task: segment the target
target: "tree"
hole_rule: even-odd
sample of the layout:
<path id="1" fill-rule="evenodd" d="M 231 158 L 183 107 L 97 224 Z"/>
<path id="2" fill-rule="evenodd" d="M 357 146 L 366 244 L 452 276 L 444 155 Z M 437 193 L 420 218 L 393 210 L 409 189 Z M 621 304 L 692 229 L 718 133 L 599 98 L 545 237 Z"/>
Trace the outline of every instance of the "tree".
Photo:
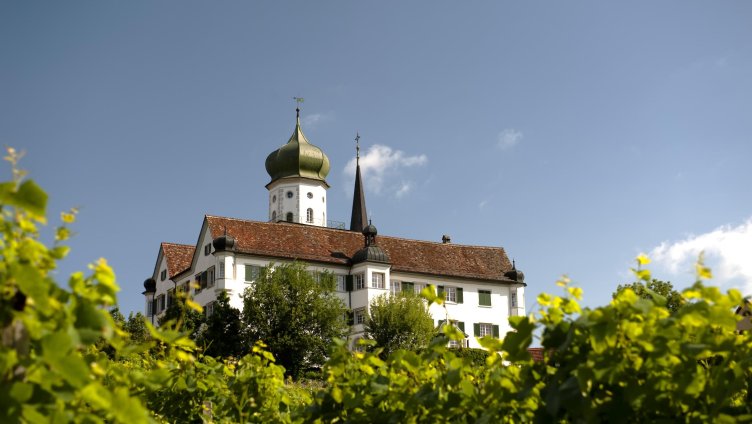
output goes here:
<path id="1" fill-rule="evenodd" d="M 247 345 L 252 345 L 259 340 L 264 342 L 279 364 L 285 367 L 287 375 L 296 377 L 306 368 L 323 364 L 328 349 L 335 338 L 345 337 L 348 331 L 345 319 L 346 308 L 335 292 L 335 279 L 331 273 L 317 274 L 317 278 L 307 271 L 303 263 L 295 263 L 276 266 L 272 264 L 262 269 L 261 275 L 253 285 L 246 289 L 244 296 L 243 321 L 246 331 Z"/>
<path id="2" fill-rule="evenodd" d="M 142 343 L 146 341 L 150 338 L 146 323 L 146 317 L 138 311 L 135 315 L 131 312 L 127 320 L 124 325 L 124 329 L 129 333 L 131 341 L 135 343 Z"/>
<path id="3" fill-rule="evenodd" d="M 677 312 L 682 305 L 683 301 L 681 294 L 673 288 L 672 282 L 665 282 L 657 279 L 653 279 L 645 283 L 641 281 L 628 284 L 620 284 L 612 295 L 615 300 L 621 292 L 628 288 L 632 289 L 639 298 L 650 300 L 653 298 L 649 290 L 665 298 L 667 302 L 665 306 L 672 314 Z"/>
<path id="4" fill-rule="evenodd" d="M 172 302 L 163 315 L 159 318 L 158 323 L 160 327 L 165 326 L 189 333 L 192 340 L 196 340 L 198 336 L 205 319 L 204 315 L 186 303 L 191 300 L 185 298 L 182 293 L 174 298 Z"/>
<path id="5" fill-rule="evenodd" d="M 433 320 L 423 299 L 412 293 L 403 292 L 395 295 L 384 295 L 374 298 L 370 305 L 369 315 L 365 325 L 365 338 L 376 341 L 376 347 L 382 348 L 385 356 L 399 349 L 416 350 L 426 347 L 434 334 Z"/>
<path id="6" fill-rule="evenodd" d="M 204 347 L 204 352 L 208 355 L 219 357 L 226 357 L 230 356 L 237 357 L 249 351 L 245 346 L 242 331 L 242 326 L 239 310 L 230 306 L 228 294 L 224 291 L 220 291 L 212 313 L 206 320 L 206 324 L 198 338 L 197 344 Z"/>

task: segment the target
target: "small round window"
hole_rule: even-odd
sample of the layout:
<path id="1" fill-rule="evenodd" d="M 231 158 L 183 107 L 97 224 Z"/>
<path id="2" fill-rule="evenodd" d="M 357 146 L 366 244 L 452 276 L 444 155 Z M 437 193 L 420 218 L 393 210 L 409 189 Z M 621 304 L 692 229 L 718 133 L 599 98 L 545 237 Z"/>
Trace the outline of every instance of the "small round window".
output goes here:
<path id="1" fill-rule="evenodd" d="M 286 195 L 288 199 L 293 197 L 293 193 L 292 191 L 288 191 L 286 194 Z"/>
<path id="2" fill-rule="evenodd" d="M 307 196 L 310 199 L 314 198 L 313 197 L 313 193 L 309 192 L 308 191 Z"/>

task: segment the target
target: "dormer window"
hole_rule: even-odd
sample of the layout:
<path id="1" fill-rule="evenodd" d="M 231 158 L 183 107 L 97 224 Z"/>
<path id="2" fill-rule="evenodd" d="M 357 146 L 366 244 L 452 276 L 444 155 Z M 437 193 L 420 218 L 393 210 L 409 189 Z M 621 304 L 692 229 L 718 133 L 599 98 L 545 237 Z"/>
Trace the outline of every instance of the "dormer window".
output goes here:
<path id="1" fill-rule="evenodd" d="M 209 256 L 207 255 L 211 254 L 211 247 L 212 249 L 211 243 L 207 244 L 206 244 L 204 248 L 204 252 L 205 256 Z"/>
<path id="2" fill-rule="evenodd" d="M 160 276 L 160 280 L 163 281 L 166 279 L 167 271 L 168 270 L 162 270 Z"/>

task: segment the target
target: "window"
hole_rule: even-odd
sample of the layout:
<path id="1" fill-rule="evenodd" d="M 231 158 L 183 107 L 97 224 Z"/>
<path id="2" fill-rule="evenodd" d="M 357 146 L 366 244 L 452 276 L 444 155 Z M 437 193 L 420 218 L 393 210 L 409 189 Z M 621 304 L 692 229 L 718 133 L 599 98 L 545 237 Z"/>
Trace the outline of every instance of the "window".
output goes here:
<path id="1" fill-rule="evenodd" d="M 157 313 L 160 313 L 166 309 L 166 305 L 165 303 L 166 301 L 164 293 L 163 295 L 158 296 L 157 301 Z"/>
<path id="2" fill-rule="evenodd" d="M 313 210 L 312 208 L 308 208 L 306 212 L 306 219 L 307 223 L 313 223 Z"/>
<path id="3" fill-rule="evenodd" d="M 275 194 L 272 198 L 272 203 L 276 203 L 277 198 Z"/>
<path id="4" fill-rule="evenodd" d="M 354 317 L 353 321 L 355 325 L 359 324 L 364 324 L 366 319 L 366 312 L 365 308 L 358 308 L 360 309 L 356 309 L 353 311 Z"/>
<path id="5" fill-rule="evenodd" d="M 452 287 L 438 286 L 438 294 L 444 293 L 445 301 L 459 304 L 463 303 L 463 289 L 458 287 Z"/>
<path id="6" fill-rule="evenodd" d="M 204 312 L 206 317 L 208 318 L 209 317 L 213 314 L 215 306 L 215 301 L 214 301 L 207 303 L 204 308 Z"/>
<path id="7" fill-rule="evenodd" d="M 346 276 L 344 275 L 336 275 L 336 290 L 340 292 L 342 292 L 346 291 Z"/>
<path id="8" fill-rule="evenodd" d="M 204 288 L 202 285 L 202 274 L 200 273 L 195 275 L 196 287 L 194 293 L 198 293 Z"/>
<path id="9" fill-rule="evenodd" d="M 292 191 L 288 191 L 286 194 L 287 198 L 290 199 L 293 197 L 293 193 Z"/>
<path id="10" fill-rule="evenodd" d="M 212 249 L 211 243 L 207 244 L 206 244 L 204 248 L 204 252 L 205 256 L 211 254 L 211 247 Z"/>
<path id="11" fill-rule="evenodd" d="M 171 289 L 167 291 L 166 306 L 168 308 L 172 305 L 174 304 L 175 298 L 175 290 L 173 289 Z"/>
<path id="12" fill-rule="evenodd" d="M 399 294 L 401 291 L 401 283 L 400 281 L 392 280 L 390 283 L 390 292 L 394 295 Z"/>
<path id="13" fill-rule="evenodd" d="M 272 214 L 272 221 L 276 221 L 277 220 L 277 216 L 276 211 L 273 211 Z"/>
<path id="14" fill-rule="evenodd" d="M 491 336 L 499 339 L 499 326 L 488 323 L 474 323 L 474 332 L 476 337 L 480 337 Z"/>
<path id="15" fill-rule="evenodd" d="M 491 306 L 491 291 L 484 290 L 480 290 L 478 291 L 479 301 L 479 305 L 482 306 Z"/>
<path id="16" fill-rule="evenodd" d="M 213 287 L 215 283 L 215 267 L 213 266 L 207 270 L 206 285 L 206 287 Z"/>
<path id="17" fill-rule="evenodd" d="M 374 288 L 384 289 L 385 287 L 385 273 L 372 272 L 372 278 L 371 287 Z"/>
<path id="18" fill-rule="evenodd" d="M 365 282 L 364 275 L 362 274 L 355 274 L 357 275 L 353 275 L 355 290 L 365 289 Z"/>
<path id="19" fill-rule="evenodd" d="M 167 274 L 167 270 L 162 270 L 160 276 L 160 280 L 163 281 L 166 279 Z"/>
<path id="20" fill-rule="evenodd" d="M 247 282 L 251 282 L 257 280 L 260 274 L 260 271 L 261 267 L 254 265 L 245 265 L 245 281 Z"/>
<path id="21" fill-rule="evenodd" d="M 224 277 L 225 279 L 225 264 L 224 262 L 220 262 L 219 265 L 219 269 L 217 278 L 223 279 Z"/>
<path id="22" fill-rule="evenodd" d="M 293 222 L 293 214 L 292 212 L 288 212 L 286 216 L 286 221 L 289 222 Z"/>
<path id="23" fill-rule="evenodd" d="M 516 290 L 514 291 L 512 291 L 510 299 L 512 309 L 517 307 L 517 294 Z"/>
<path id="24" fill-rule="evenodd" d="M 307 198 L 310 199 L 314 198 L 313 197 L 313 193 L 312 192 L 308 192 L 307 194 Z"/>
<path id="25" fill-rule="evenodd" d="M 479 326 L 479 337 L 490 336 L 492 335 L 492 325 L 487 323 L 480 323 Z"/>

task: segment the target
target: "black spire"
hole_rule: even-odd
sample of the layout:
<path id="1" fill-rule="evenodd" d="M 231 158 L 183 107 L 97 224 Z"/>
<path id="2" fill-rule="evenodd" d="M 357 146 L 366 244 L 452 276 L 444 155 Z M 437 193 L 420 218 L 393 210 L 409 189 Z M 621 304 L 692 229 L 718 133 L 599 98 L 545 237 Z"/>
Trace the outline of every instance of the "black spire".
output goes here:
<path id="1" fill-rule="evenodd" d="M 356 133 L 356 169 L 355 182 L 351 220 L 350 227 L 350 231 L 355 231 L 362 232 L 367 224 L 367 213 L 365 201 L 365 194 L 363 188 L 359 163 L 359 134 Z"/>

